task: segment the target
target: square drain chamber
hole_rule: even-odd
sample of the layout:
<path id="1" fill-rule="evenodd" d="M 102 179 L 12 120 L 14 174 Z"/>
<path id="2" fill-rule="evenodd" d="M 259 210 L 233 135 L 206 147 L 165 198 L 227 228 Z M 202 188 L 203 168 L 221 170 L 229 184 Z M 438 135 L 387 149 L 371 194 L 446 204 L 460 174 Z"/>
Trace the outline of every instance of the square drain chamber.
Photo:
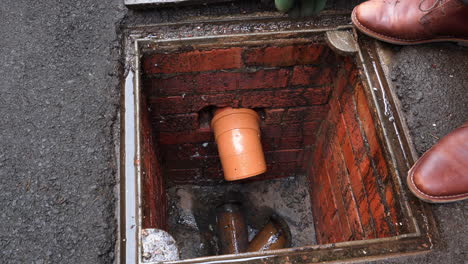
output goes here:
<path id="1" fill-rule="evenodd" d="M 391 118 L 383 118 L 390 107 L 394 107 L 383 71 L 378 62 L 374 44 L 370 40 L 361 41 L 358 54 L 339 55 L 326 44 L 324 35 L 329 29 L 307 31 L 207 38 L 189 38 L 185 40 L 161 41 L 143 38 L 138 45 L 139 80 L 137 85 L 140 125 L 136 131 L 140 136 L 141 210 L 139 230 L 146 228 L 158 228 L 168 231 L 176 239 L 184 263 L 213 263 L 231 261 L 250 263 L 278 263 L 300 261 L 314 262 L 382 257 L 428 250 L 433 246 L 427 230 L 431 224 L 423 206 L 407 194 L 401 180 L 412 161 L 410 150 L 395 109 Z M 227 106 L 255 109 L 261 117 L 262 142 L 267 162 L 267 173 L 239 182 L 225 182 L 210 123 L 214 109 Z M 232 191 L 241 192 L 250 235 L 258 231 L 272 212 L 276 212 L 286 220 L 292 232 L 292 248 L 280 250 L 217 256 L 214 210 L 226 194 Z"/>
<path id="2" fill-rule="evenodd" d="M 200 188 L 202 192 L 214 195 L 206 199 L 191 196 L 185 198 L 212 202 L 219 196 L 215 190 L 237 184 L 223 182 L 223 172 L 208 118 L 204 120 L 205 109 L 227 106 L 260 109 L 262 141 L 268 168 L 265 174 L 243 181 L 239 189 L 249 188 L 248 182 L 306 175 L 309 188 L 302 204 L 305 210 L 310 199 L 317 232 L 317 241 L 322 244 L 397 235 L 404 220 L 397 214 L 401 210 L 396 202 L 389 169 L 379 141 L 367 99 L 356 68 L 349 58 L 337 55 L 325 44 L 291 44 L 284 45 L 197 49 L 186 51 L 175 50 L 162 53 L 147 54 L 143 58 L 143 93 L 148 109 L 148 136 L 154 137 L 154 156 L 146 165 L 151 166 L 159 157 L 159 166 L 154 166 L 158 180 L 166 186 L 179 185 L 205 186 L 215 184 L 212 188 Z M 167 226 L 167 214 L 163 208 L 158 210 L 164 200 L 160 199 L 153 208 L 147 206 L 144 216 L 144 227 L 158 227 L 177 233 L 177 225 Z M 153 187 L 148 190 L 147 197 L 164 197 L 166 189 Z M 216 205 L 201 204 L 197 210 L 208 207 L 214 209 Z M 173 202 L 168 212 L 182 204 Z M 283 185 L 275 185 L 280 193 Z M 284 194 L 293 198 L 294 192 Z M 245 201 L 245 206 L 254 206 Z M 284 215 L 294 221 L 293 216 Z"/>

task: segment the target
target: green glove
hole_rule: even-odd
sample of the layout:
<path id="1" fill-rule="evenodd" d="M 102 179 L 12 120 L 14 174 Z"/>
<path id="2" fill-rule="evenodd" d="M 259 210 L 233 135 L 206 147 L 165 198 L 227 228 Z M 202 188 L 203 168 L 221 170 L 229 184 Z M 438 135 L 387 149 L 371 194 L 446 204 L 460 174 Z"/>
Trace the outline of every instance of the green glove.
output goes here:
<path id="1" fill-rule="evenodd" d="M 294 0 L 275 0 L 275 5 L 278 10 L 278 11 L 282 12 L 286 12 L 290 10 L 293 6 L 296 1 Z"/>
<path id="2" fill-rule="evenodd" d="M 275 5 L 277 9 L 281 12 L 286 12 L 290 11 L 290 15 L 294 17 L 305 17 L 315 15 L 324 9 L 326 4 L 326 0 L 275 0 Z"/>

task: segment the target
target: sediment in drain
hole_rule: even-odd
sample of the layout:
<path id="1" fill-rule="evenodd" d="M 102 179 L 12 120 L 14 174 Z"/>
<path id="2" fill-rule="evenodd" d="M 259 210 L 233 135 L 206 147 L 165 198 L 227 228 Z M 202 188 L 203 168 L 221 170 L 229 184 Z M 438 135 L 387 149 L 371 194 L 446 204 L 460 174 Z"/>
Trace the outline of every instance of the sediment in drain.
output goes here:
<path id="1" fill-rule="evenodd" d="M 215 207 L 221 203 L 227 192 L 240 192 L 244 198 L 244 207 L 246 220 L 248 224 L 249 240 L 260 230 L 274 212 L 282 216 L 290 228 L 292 240 L 291 246 L 295 247 L 316 244 L 315 237 L 312 212 L 310 206 L 309 196 L 305 175 L 295 177 L 271 180 L 232 184 L 208 186 L 180 185 L 172 187 L 167 190 L 170 203 L 169 208 L 169 231 L 175 238 L 180 249 L 182 259 L 204 256 L 215 255 L 218 250 L 215 232 L 214 211 Z"/>

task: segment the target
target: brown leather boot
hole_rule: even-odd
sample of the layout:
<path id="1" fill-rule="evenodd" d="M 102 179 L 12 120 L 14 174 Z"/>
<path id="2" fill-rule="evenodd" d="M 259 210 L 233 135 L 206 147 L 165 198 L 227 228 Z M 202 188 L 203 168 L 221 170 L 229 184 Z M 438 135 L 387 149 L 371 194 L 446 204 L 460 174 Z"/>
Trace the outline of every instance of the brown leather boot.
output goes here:
<path id="1" fill-rule="evenodd" d="M 427 202 L 436 203 L 442 203 L 458 201 L 468 198 L 468 122 L 456 129 L 443 138 L 422 156 L 413 166 L 408 173 L 407 182 L 410 190 L 419 198 Z"/>
<path id="2" fill-rule="evenodd" d="M 464 45 L 468 44 L 468 5 L 462 3 L 462 0 L 371 0 L 361 4 L 354 8 L 352 15 L 352 21 L 357 28 L 364 33 L 370 36 L 386 42 L 403 45 L 412 44 L 419 44 L 433 42 L 449 41 L 458 42 Z"/>

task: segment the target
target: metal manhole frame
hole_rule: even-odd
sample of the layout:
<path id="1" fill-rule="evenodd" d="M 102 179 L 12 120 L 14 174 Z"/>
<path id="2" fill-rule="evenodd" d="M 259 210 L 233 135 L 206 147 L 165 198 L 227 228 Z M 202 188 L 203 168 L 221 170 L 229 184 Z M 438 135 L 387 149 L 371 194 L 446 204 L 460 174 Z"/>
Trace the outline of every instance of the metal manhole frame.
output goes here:
<path id="1" fill-rule="evenodd" d="M 393 183 L 397 185 L 398 193 L 406 210 L 406 216 L 413 232 L 392 237 L 352 241 L 320 245 L 315 245 L 264 252 L 246 253 L 238 255 L 222 255 L 183 260 L 169 263 L 226 263 L 227 261 L 243 263 L 293 263 L 297 261 L 320 262 L 353 261 L 381 259 L 392 256 L 399 256 L 431 251 L 437 236 L 436 227 L 429 207 L 411 195 L 403 181 L 407 171 L 417 158 L 404 120 L 400 115 L 396 102 L 395 94 L 387 80 L 377 51 L 379 47 L 376 41 L 360 35 L 350 25 L 315 28 L 300 28 L 292 30 L 198 36 L 187 36 L 176 38 L 158 38 L 152 34 L 161 29 L 161 25 L 140 26 L 128 27 L 124 32 L 125 71 L 122 92 L 121 133 L 120 167 L 121 179 L 119 230 L 119 254 L 118 258 L 120 263 L 142 263 L 141 248 L 142 205 L 141 170 L 140 164 L 141 156 L 140 146 L 141 138 L 140 123 L 141 59 L 143 50 L 162 47 L 168 45 L 179 45 L 186 43 L 201 45 L 205 44 L 210 45 L 238 45 L 242 43 L 269 39 L 297 41 L 301 36 L 324 38 L 326 33 L 332 31 L 349 31 L 356 40 L 357 52 L 354 56 L 354 61 L 360 70 L 360 74 L 371 108 L 376 109 L 372 112 L 379 136 L 384 144 L 385 155 L 392 166 Z M 230 18 L 223 20 L 216 20 L 212 23 L 239 23 L 240 18 Z M 282 16 L 276 16 L 276 21 L 288 20 Z M 259 17 L 252 17 L 251 21 L 258 21 Z M 177 27 L 177 23 L 165 26 Z M 272 16 L 266 15 L 265 20 Z M 180 23 L 181 28 L 185 23 Z"/>

